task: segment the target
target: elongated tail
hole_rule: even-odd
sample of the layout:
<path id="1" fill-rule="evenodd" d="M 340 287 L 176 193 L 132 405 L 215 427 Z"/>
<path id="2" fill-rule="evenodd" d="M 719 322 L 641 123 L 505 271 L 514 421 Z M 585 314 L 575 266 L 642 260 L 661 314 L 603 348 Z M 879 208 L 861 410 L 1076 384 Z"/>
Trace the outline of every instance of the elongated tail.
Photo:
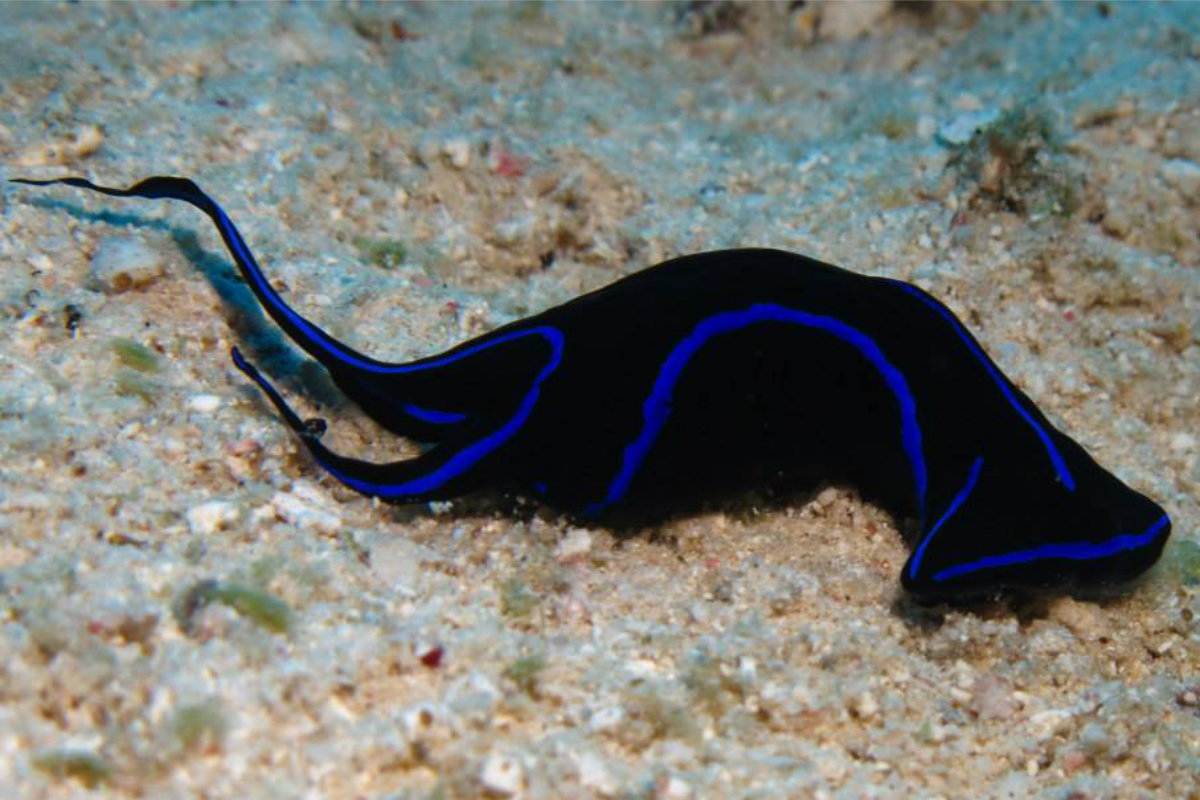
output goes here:
<path id="1" fill-rule="evenodd" d="M 289 307 L 267 281 L 240 233 L 222 209 L 192 181 L 183 177 L 150 177 L 125 190 L 100 186 L 82 178 L 67 178 L 48 180 L 14 179 L 13 182 L 31 185 L 64 184 L 118 197 L 165 198 L 181 200 L 201 210 L 212 219 L 243 276 L 263 308 L 297 345 L 323 364 L 331 360 L 342 364 L 364 368 L 379 368 L 388 366 L 366 356 L 338 341 Z"/>
<path id="2" fill-rule="evenodd" d="M 481 484 L 470 471 L 455 468 L 456 451 L 446 446 L 433 448 L 419 457 L 385 464 L 378 464 L 336 454 L 321 443 L 320 438 L 325 430 L 325 421 L 320 419 L 302 420 L 275 388 L 235 347 L 230 353 L 236 367 L 256 384 L 275 407 L 286 423 L 297 435 L 319 465 L 344 484 L 367 495 L 382 497 L 392 502 L 420 502 L 454 497 L 477 489 Z"/>
<path id="3" fill-rule="evenodd" d="M 455 435 L 454 425 L 467 421 L 468 413 L 455 407 L 468 405 L 470 397 L 477 396 L 476 380 L 457 381 L 429 368 L 439 366 L 427 359 L 406 364 L 389 364 L 369 357 L 339 341 L 292 309 L 270 285 L 241 234 L 221 207 L 191 180 L 184 178 L 160 176 L 146 179 L 125 190 L 98 185 L 86 179 L 75 177 L 48 180 L 12 179 L 16 183 L 37 186 L 63 184 L 112 196 L 181 200 L 201 210 L 212 219 L 243 277 L 265 311 L 298 346 L 328 369 L 338 386 L 373 417 L 393 431 L 424 441 L 440 441 Z"/>
<path id="4" fill-rule="evenodd" d="M 150 177 L 125 190 L 102 186 L 82 178 L 73 177 L 49 180 L 13 179 L 15 183 L 37 186 L 63 184 L 117 197 L 183 200 L 211 217 L 243 276 L 263 308 L 294 342 L 325 366 L 348 395 L 384 423 L 423 440 L 443 443 L 416 458 L 385 464 L 376 464 L 335 454 L 319 442 L 324 421 L 303 422 L 274 387 L 235 347 L 231 354 L 235 366 L 262 390 L 320 465 L 340 481 L 363 493 L 400 502 L 418 502 L 461 495 L 479 487 L 483 481 L 476 464 L 512 436 L 506 427 L 489 435 L 479 430 L 480 420 L 468 418 L 468 414 L 422 406 L 421 394 L 444 393 L 443 385 L 462 393 L 462 380 L 455 381 L 455 371 L 469 376 L 481 368 L 486 373 L 497 352 L 502 366 L 508 347 L 464 346 L 456 353 L 405 364 L 389 364 L 372 359 L 343 344 L 290 308 L 269 284 L 237 228 L 220 207 L 191 180 L 175 177 Z M 496 344 L 527 337 L 513 334 L 497 338 Z M 474 354 L 487 351 L 488 359 L 470 358 Z M 466 381 L 466 389 L 478 383 L 478 379 Z M 443 374 L 448 365 L 452 375 Z"/>

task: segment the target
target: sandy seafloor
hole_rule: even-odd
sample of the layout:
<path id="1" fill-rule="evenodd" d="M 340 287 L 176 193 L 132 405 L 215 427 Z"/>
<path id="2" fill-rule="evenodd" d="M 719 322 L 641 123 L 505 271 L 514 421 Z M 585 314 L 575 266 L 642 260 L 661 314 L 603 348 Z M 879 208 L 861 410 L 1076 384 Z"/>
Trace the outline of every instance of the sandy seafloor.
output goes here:
<path id="1" fill-rule="evenodd" d="M 191 175 L 224 204 L 289 302 L 353 346 L 389 360 L 425 355 L 676 254 L 732 246 L 774 246 L 927 287 L 961 315 L 1009 375 L 1107 467 L 1169 508 L 1176 530 L 1161 565 L 1136 587 L 1103 596 L 1052 596 L 925 610 L 903 596 L 896 575 L 909 550 L 891 517 L 839 487 L 765 511 L 753 499 L 621 540 L 524 504 L 464 502 L 408 509 L 377 505 L 324 477 L 227 358 L 238 343 L 306 410 L 332 419 L 329 443 L 380 460 L 407 451 L 352 407 L 255 310 L 208 220 L 187 206 L 4 186 L 0 209 L 0 797 L 11 798 L 905 797 L 1119 798 L 1200 796 L 1200 406 L 1200 6 L 1123 4 L 903 7 L 607 5 L 4 4 L 0 11 L 0 177 L 84 174 L 118 186 L 152 174 Z"/>

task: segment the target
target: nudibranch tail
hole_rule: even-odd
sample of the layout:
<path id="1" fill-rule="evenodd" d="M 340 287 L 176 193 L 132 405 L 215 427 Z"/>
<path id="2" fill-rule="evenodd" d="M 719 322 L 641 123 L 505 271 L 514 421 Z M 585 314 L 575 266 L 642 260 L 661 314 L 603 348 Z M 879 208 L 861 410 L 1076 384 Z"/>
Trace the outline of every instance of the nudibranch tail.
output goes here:
<path id="1" fill-rule="evenodd" d="M 135 197 L 149 199 L 174 199 L 183 201 L 204 212 L 214 223 L 243 277 L 264 309 L 297 345 L 321 362 L 369 369 L 387 366 L 352 349 L 294 311 L 279 295 L 267 280 L 241 234 L 218 204 L 188 178 L 157 176 L 143 180 L 124 190 L 98 185 L 86 179 L 74 177 L 46 180 L 12 179 L 17 183 L 40 186 L 62 184 L 117 197 Z"/>
<path id="2" fill-rule="evenodd" d="M 391 364 L 370 358 L 341 342 L 291 308 L 269 283 L 240 232 L 222 208 L 190 179 L 156 175 L 124 189 L 101 186 L 83 178 L 73 177 L 46 180 L 11 179 L 15 183 L 37 186 L 66 185 L 118 197 L 181 200 L 203 211 L 215 224 L 240 273 L 265 311 L 297 345 L 329 370 L 339 387 L 392 430 L 425 441 L 437 441 L 451 433 L 447 427 L 467 420 L 467 414 L 444 405 L 446 389 L 438 384 L 439 375 L 429 372 L 428 359 L 407 364 Z"/>
<path id="3" fill-rule="evenodd" d="M 479 488 L 478 482 L 469 471 L 455 471 L 446 464 L 453 460 L 454 452 L 443 447 L 436 447 L 415 458 L 384 464 L 378 464 L 335 454 L 320 441 L 325 425 L 323 420 L 302 420 L 274 386 L 234 347 L 231 351 L 231 357 L 236 367 L 259 387 L 321 467 L 343 483 L 369 496 L 377 496 L 395 502 L 424 502 L 461 495 Z"/>

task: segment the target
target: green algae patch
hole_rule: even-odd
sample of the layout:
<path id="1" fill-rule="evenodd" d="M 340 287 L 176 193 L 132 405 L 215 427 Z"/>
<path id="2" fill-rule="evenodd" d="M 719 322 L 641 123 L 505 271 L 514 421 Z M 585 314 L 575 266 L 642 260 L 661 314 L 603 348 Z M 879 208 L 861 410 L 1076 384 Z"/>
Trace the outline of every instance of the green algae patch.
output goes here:
<path id="1" fill-rule="evenodd" d="M 1166 561 L 1170 568 L 1178 577 L 1179 582 L 1186 586 L 1193 586 L 1200 585 L 1200 543 L 1185 539 L 1178 539 L 1168 548 Z"/>
<path id="2" fill-rule="evenodd" d="M 220 584 L 216 590 L 212 598 L 228 606 L 257 624 L 275 633 L 286 634 L 292 629 L 292 613 L 290 607 L 282 600 L 268 592 L 235 584 Z"/>
<path id="3" fill-rule="evenodd" d="M 160 358 L 153 350 L 131 339 L 120 337 L 116 337 L 109 340 L 109 347 L 122 365 L 136 371 L 144 373 L 158 373 L 161 368 Z"/>
<path id="4" fill-rule="evenodd" d="M 624 694 L 623 704 L 627 717 L 617 737 L 627 746 L 642 749 L 659 740 L 674 739 L 688 743 L 698 743 L 701 739 L 700 728 L 693 714 L 680 703 L 670 699 L 657 687 L 643 685 Z"/>
<path id="5" fill-rule="evenodd" d="M 916 120 L 911 114 L 885 113 L 875 120 L 872 129 L 883 135 L 890 140 L 894 141 L 911 138 L 916 130 Z"/>
<path id="6" fill-rule="evenodd" d="M 264 590 L 230 582 L 221 582 L 211 579 L 205 579 L 197 582 L 184 591 L 175 601 L 173 612 L 181 628 L 190 635 L 194 632 L 194 616 L 211 602 L 218 602 L 231 608 L 239 614 L 273 633 L 286 634 L 291 631 L 293 624 L 293 614 L 290 608 L 283 600 Z"/>
<path id="7" fill-rule="evenodd" d="M 384 269 L 392 269 L 403 264 L 408 253 L 408 249 L 404 243 L 396 239 L 374 239 L 367 237 L 358 236 L 351 240 L 361 259 Z"/>
<path id="8" fill-rule="evenodd" d="M 521 581 L 514 578 L 504 581 L 500 588 L 500 605 L 501 611 L 505 616 L 517 618 L 528 617 L 540 602 L 540 597 Z"/>
<path id="9" fill-rule="evenodd" d="M 58 780 L 75 779 L 89 789 L 93 789 L 108 781 L 112 774 L 112 769 L 108 762 L 90 751 L 65 748 L 46 751 L 34 756 L 32 762 L 35 769 L 50 777 Z"/>
<path id="10" fill-rule="evenodd" d="M 531 698 L 536 700 L 538 696 L 539 678 L 548 664 L 543 656 L 537 654 L 516 659 L 505 669 L 503 675 L 514 684 L 516 688 Z"/>
<path id="11" fill-rule="evenodd" d="M 1002 113 L 994 122 L 978 130 L 969 141 L 955 148 L 948 163 L 967 182 L 974 204 L 1037 218 L 1051 215 L 1068 216 L 1081 206 L 1075 187 L 1080 181 L 1070 168 L 1065 158 L 1063 144 L 1045 110 L 1032 105 L 1022 105 Z"/>
<path id="12" fill-rule="evenodd" d="M 214 700 L 187 705 L 178 709 L 171 718 L 170 728 L 173 738 L 183 750 L 195 752 L 211 752 L 219 749 L 224 741 L 228 726 L 224 712 L 220 703 Z"/>
<path id="13" fill-rule="evenodd" d="M 148 379 L 143 375 L 132 370 L 124 369 L 117 374 L 114 386 L 117 395 L 123 397 L 137 397 L 149 404 L 156 403 L 162 390 L 157 383 Z"/>
<path id="14" fill-rule="evenodd" d="M 716 719 L 721 719 L 729 710 L 742 706 L 746 693 L 746 688 L 733 670 L 726 669 L 720 661 L 706 654 L 697 654 L 692 660 L 682 678 L 682 682 L 694 699 Z"/>
<path id="15" fill-rule="evenodd" d="M 248 583 L 255 588 L 265 588 L 271 584 L 285 567 L 285 559 L 277 553 L 256 558 L 250 565 L 248 572 Z"/>
<path id="16" fill-rule="evenodd" d="M 371 566 L 371 551 L 363 545 L 358 540 L 352 532 L 348 531 L 342 531 L 338 533 L 338 538 L 346 552 L 360 564 L 365 567 Z"/>

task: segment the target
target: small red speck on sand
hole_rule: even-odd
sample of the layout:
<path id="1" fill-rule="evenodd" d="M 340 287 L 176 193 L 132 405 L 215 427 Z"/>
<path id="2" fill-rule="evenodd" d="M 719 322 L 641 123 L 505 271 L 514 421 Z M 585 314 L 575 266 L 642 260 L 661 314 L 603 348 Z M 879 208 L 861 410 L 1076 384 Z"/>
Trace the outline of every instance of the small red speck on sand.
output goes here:
<path id="1" fill-rule="evenodd" d="M 1072 773 L 1085 766 L 1087 762 L 1087 757 L 1082 751 L 1072 749 L 1068 751 L 1062 758 L 1061 765 L 1065 772 Z"/>
<path id="2" fill-rule="evenodd" d="M 106 627 L 103 623 L 95 620 L 90 620 L 87 624 L 87 629 L 90 634 L 99 636 L 104 634 L 107 632 Z"/>
<path id="3" fill-rule="evenodd" d="M 433 280 L 424 275 L 417 275 L 412 278 L 413 283 L 420 288 L 428 288 L 433 286 Z"/>
<path id="4" fill-rule="evenodd" d="M 240 457 L 250 457 L 258 455 L 261 451 L 261 445 L 253 439 L 244 438 L 229 446 L 228 451 L 231 456 Z"/>
<path id="5" fill-rule="evenodd" d="M 1073 310 L 1068 310 L 1063 313 L 1063 317 L 1065 321 L 1069 322 L 1073 322 L 1075 319 L 1075 314 Z"/>
<path id="6" fill-rule="evenodd" d="M 418 39 L 419 37 L 416 33 L 406 28 L 403 24 L 398 21 L 392 21 L 390 26 L 393 39 L 399 41 L 406 41 Z"/>
<path id="7" fill-rule="evenodd" d="M 717 569 L 720 565 L 720 559 L 715 557 L 709 557 L 704 560 L 704 565 L 706 569 Z"/>
<path id="8" fill-rule="evenodd" d="M 457 314 L 460 307 L 458 301 L 447 301 L 444 307 L 444 311 L 449 314 Z"/>
<path id="9" fill-rule="evenodd" d="M 435 669 L 440 666 L 444 655 L 444 649 L 441 645 L 430 648 L 419 656 L 419 658 L 423 665 L 431 669 Z"/>
<path id="10" fill-rule="evenodd" d="M 527 168 L 527 162 L 524 160 L 506 151 L 501 150 L 496 154 L 494 162 L 493 171 L 498 175 L 505 177 L 518 177 L 524 174 Z"/>

